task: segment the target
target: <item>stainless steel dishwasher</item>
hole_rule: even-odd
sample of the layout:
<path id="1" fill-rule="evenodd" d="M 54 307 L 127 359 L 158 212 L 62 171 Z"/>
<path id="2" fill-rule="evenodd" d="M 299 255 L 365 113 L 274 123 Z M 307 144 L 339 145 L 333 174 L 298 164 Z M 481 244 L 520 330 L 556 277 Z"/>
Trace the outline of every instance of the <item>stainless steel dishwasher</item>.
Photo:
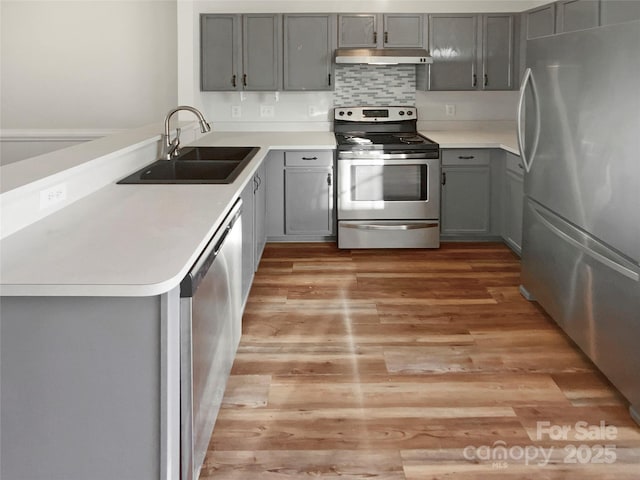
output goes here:
<path id="1" fill-rule="evenodd" d="M 241 200 L 238 200 L 187 276 L 180 284 L 181 362 L 181 480 L 194 480 L 198 478 L 222 399 L 241 334 L 241 288 L 242 254 Z"/>

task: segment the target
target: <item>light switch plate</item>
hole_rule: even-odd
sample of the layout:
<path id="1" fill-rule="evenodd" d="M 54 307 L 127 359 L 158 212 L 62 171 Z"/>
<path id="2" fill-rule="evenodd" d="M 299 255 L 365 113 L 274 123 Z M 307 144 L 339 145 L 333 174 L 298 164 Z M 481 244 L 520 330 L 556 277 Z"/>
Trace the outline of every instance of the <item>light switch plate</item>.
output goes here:
<path id="1" fill-rule="evenodd" d="M 274 115 L 274 106 L 270 105 L 261 105 L 260 110 L 260 116 L 263 117 L 273 117 Z"/>
<path id="2" fill-rule="evenodd" d="M 231 109 L 231 114 L 232 118 L 240 118 L 242 114 L 240 106 L 232 106 Z"/>

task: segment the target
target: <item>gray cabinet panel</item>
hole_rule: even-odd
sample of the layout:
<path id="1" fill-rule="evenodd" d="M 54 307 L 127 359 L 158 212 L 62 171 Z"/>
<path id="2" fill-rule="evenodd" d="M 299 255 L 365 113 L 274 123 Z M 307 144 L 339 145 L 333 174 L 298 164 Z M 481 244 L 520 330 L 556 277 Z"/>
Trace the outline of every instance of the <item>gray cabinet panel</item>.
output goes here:
<path id="1" fill-rule="evenodd" d="M 238 15 L 201 15 L 201 91 L 219 91 L 238 90 L 241 84 L 239 74 L 241 61 L 240 54 L 240 46 L 241 36 L 240 19 Z"/>
<path id="2" fill-rule="evenodd" d="M 575 31 L 599 26 L 600 0 L 565 0 L 557 3 L 557 7 L 556 29 L 557 33 Z"/>
<path id="3" fill-rule="evenodd" d="M 485 90 L 507 90 L 514 88 L 513 75 L 514 53 L 513 49 L 514 41 L 514 19 L 512 15 L 501 15 L 483 15 L 483 48 L 482 61 L 483 69 L 482 88 Z"/>
<path id="4" fill-rule="evenodd" d="M 243 70 L 242 85 L 247 90 L 263 90 L 274 91 L 281 89 L 281 75 L 282 67 L 280 41 L 281 36 L 280 25 L 280 15 L 262 14 L 251 14 L 242 16 L 243 24 Z"/>
<path id="5" fill-rule="evenodd" d="M 527 39 L 530 39 L 555 34 L 555 4 L 551 4 L 529 11 L 526 15 L 526 21 Z"/>
<path id="6" fill-rule="evenodd" d="M 285 171 L 285 234 L 318 235 L 333 235 L 333 171 L 331 167 L 288 167 Z"/>
<path id="7" fill-rule="evenodd" d="M 244 305 L 250 290 L 254 274 L 255 256 L 255 244 L 254 240 L 255 232 L 255 216 L 256 214 L 254 204 L 254 182 L 250 181 L 242 191 L 241 196 L 243 202 L 242 209 L 242 284 L 242 292 L 241 297 L 243 306 Z"/>
<path id="8" fill-rule="evenodd" d="M 449 166 L 443 168 L 446 180 L 442 188 L 442 208 L 441 231 L 442 235 L 487 235 L 491 233 L 490 211 L 491 211 L 490 166 Z"/>
<path id="9" fill-rule="evenodd" d="M 258 169 L 254 178 L 256 190 L 254 194 L 254 200 L 255 220 L 254 224 L 255 238 L 254 270 L 257 271 L 258 266 L 266 243 L 266 193 L 267 189 L 266 170 L 265 162 L 264 161 Z"/>
<path id="10" fill-rule="evenodd" d="M 374 48 L 378 45 L 377 24 L 377 14 L 342 14 L 338 16 L 338 26 L 339 30 L 338 47 L 357 48 Z"/>
<path id="11" fill-rule="evenodd" d="M 423 48 L 424 44 L 423 33 L 423 17 L 419 14 L 384 14 L 383 19 L 384 26 L 383 43 L 383 47 L 398 48 Z"/>
<path id="12" fill-rule="evenodd" d="M 477 60 L 477 15 L 431 15 L 429 23 L 429 43 L 430 51 L 434 61 L 429 67 L 429 90 L 471 90 L 476 88 L 477 82 L 476 64 Z"/>
<path id="13" fill-rule="evenodd" d="M 602 2 L 601 3 L 601 24 L 606 25 L 619 23 L 636 20 L 640 19 L 640 1 L 634 0 L 607 0 Z"/>
<path id="14" fill-rule="evenodd" d="M 284 156 L 284 152 L 280 151 L 271 151 L 265 159 L 266 177 L 266 203 L 267 215 L 266 234 L 268 238 L 276 238 L 284 236 Z"/>
<path id="15" fill-rule="evenodd" d="M 332 70 L 333 58 L 336 41 L 335 29 L 336 25 L 336 16 L 323 14 L 289 14 L 284 16 L 284 90 L 333 90 Z"/>

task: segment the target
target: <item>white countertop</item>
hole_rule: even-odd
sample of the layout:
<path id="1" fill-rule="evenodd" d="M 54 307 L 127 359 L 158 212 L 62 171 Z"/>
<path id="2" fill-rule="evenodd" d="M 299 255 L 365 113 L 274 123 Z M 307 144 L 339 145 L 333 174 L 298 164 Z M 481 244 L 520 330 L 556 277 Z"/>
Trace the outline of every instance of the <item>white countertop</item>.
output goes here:
<path id="1" fill-rule="evenodd" d="M 232 185 L 119 185 L 112 183 L 66 207 L 3 239 L 0 243 L 0 294 L 11 296 L 148 296 L 162 294 L 177 286 L 196 260 L 269 150 L 315 150 L 336 148 L 333 132 L 214 132 L 202 137 L 192 144 L 208 146 L 259 146 L 260 150 Z M 420 131 L 440 144 L 442 148 L 501 148 L 516 153 L 515 134 L 503 131 L 429 131 Z"/>
<path id="2" fill-rule="evenodd" d="M 202 137 L 194 145 L 259 146 L 260 150 L 235 181 L 228 185 L 118 185 L 113 183 L 53 214 L 3 239 L 0 245 L 1 294 L 17 296 L 147 296 L 161 294 L 177 286 L 186 274 L 270 149 L 335 149 L 335 138 L 332 132 L 255 133 L 215 132 Z"/>

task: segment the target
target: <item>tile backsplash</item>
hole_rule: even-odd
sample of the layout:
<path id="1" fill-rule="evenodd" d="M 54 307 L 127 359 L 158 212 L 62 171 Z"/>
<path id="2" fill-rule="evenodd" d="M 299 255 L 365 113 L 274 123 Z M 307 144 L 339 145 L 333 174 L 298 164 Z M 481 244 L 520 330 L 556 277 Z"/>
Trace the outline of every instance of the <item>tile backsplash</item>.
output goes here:
<path id="1" fill-rule="evenodd" d="M 335 66 L 335 81 L 334 106 L 347 106 L 360 105 L 375 106 L 398 105 L 414 106 L 416 102 L 416 70 L 415 65 L 395 65 L 391 66 L 373 65 L 358 65 L 340 64 Z"/>

